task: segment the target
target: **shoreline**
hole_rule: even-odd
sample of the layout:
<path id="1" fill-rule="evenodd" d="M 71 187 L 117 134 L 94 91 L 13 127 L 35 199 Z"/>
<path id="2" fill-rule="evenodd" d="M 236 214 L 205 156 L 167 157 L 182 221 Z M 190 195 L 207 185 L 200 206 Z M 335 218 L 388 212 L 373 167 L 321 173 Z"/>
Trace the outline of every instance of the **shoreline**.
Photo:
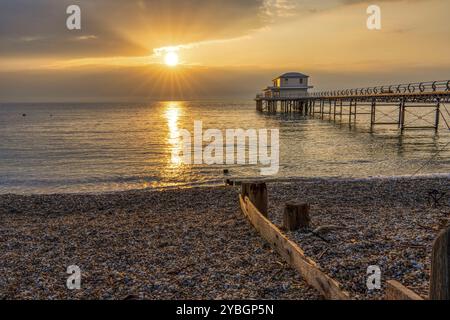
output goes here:
<path id="1" fill-rule="evenodd" d="M 130 295 L 140 295 L 146 299 L 320 299 L 318 293 L 307 285 L 262 239 L 240 212 L 238 200 L 239 187 L 218 186 L 160 190 L 151 189 L 92 194 L 0 195 L 0 237 L 7 240 L 0 244 L 4 257 L 0 263 L 0 272 L 8 276 L 0 281 L 0 298 L 70 299 L 122 299 Z M 268 183 L 269 199 L 269 219 L 279 225 L 284 203 L 294 200 L 310 203 L 312 223 L 315 227 L 325 224 L 345 225 L 350 228 L 323 235 L 331 242 L 325 242 L 301 232 L 287 233 L 288 237 L 298 243 L 323 271 L 340 281 L 352 295 L 359 299 L 381 299 L 385 290 L 369 293 L 364 287 L 367 264 L 379 264 L 382 268 L 383 281 L 395 278 L 424 296 L 428 278 L 430 246 L 438 230 L 434 230 L 440 218 L 448 220 L 449 202 L 447 197 L 440 208 L 429 210 L 426 195 L 429 189 L 450 190 L 450 176 L 352 179 L 299 179 L 295 181 Z M 67 265 L 78 264 L 84 274 L 82 282 L 86 287 L 79 291 L 69 291 L 65 287 Z M 397 247 L 396 243 L 414 244 L 411 248 Z"/>
<path id="2" fill-rule="evenodd" d="M 450 179 L 450 173 L 421 173 L 423 174 L 405 175 L 387 175 L 363 177 L 333 176 L 307 177 L 289 177 L 273 178 L 249 177 L 234 177 L 231 175 L 224 175 L 222 180 L 219 180 L 223 183 L 199 183 L 194 185 L 188 184 L 184 184 L 169 186 L 137 188 L 131 189 L 91 192 L 61 192 L 39 193 L 0 193 L 0 197 L 9 195 L 26 196 L 49 196 L 72 195 L 113 195 L 123 193 L 150 192 L 179 191 L 184 190 L 218 188 L 225 186 L 227 180 L 235 181 L 239 183 L 234 186 L 239 186 L 240 182 L 256 181 L 260 181 L 272 184 L 283 184 L 306 183 L 318 182 L 322 183 L 331 182 L 359 182 L 382 181 L 389 180 L 393 181 L 411 179 L 411 180 L 432 179 Z"/>

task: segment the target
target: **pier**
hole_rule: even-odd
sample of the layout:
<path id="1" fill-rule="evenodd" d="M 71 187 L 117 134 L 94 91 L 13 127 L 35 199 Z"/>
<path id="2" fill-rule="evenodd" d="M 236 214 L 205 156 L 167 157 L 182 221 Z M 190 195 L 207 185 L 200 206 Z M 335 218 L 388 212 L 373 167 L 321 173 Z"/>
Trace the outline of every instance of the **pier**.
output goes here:
<path id="1" fill-rule="evenodd" d="M 298 94 L 288 94 L 292 87 L 287 86 L 269 87 L 264 93 L 256 96 L 256 109 L 261 112 L 276 113 L 296 113 L 300 115 L 332 121 L 347 122 L 350 127 L 355 124 L 358 116 L 365 115 L 370 118 L 370 124 L 371 130 L 376 126 L 396 126 L 402 132 L 407 129 L 414 130 L 431 129 L 437 132 L 440 126 L 440 120 L 444 121 L 449 130 L 450 114 L 445 104 L 450 102 L 450 80 L 444 81 L 436 81 L 360 88 L 317 92 L 307 92 L 307 90 Z M 420 109 L 420 114 L 416 111 Z"/>

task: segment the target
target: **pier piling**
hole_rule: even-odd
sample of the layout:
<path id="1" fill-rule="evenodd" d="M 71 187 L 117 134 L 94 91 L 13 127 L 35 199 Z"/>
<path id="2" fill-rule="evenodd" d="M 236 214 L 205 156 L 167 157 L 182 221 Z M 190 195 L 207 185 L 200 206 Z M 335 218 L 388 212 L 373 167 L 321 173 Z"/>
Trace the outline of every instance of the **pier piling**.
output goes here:
<path id="1" fill-rule="evenodd" d="M 358 115 L 370 115 L 370 126 L 371 132 L 377 125 L 396 125 L 402 134 L 407 129 L 432 129 L 438 133 L 441 116 L 446 120 L 440 109 L 443 104 L 450 102 L 450 80 L 438 81 L 355 89 L 310 93 L 294 96 L 285 96 L 281 95 L 275 96 L 257 95 L 256 100 L 256 109 L 261 112 L 278 113 L 277 107 L 280 103 L 280 112 L 285 113 L 296 113 L 302 116 L 318 117 L 322 120 L 327 119 L 335 122 L 339 119 L 342 124 L 344 115 L 348 116 L 348 123 L 350 128 L 357 123 Z M 427 109 L 425 114 L 434 114 L 434 119 L 426 121 L 421 114 L 415 114 L 412 109 L 418 108 Z M 418 120 L 425 121 L 427 125 L 410 125 Z M 392 114 L 392 107 L 398 108 L 397 120 Z M 370 110 L 366 111 L 369 106 Z"/>

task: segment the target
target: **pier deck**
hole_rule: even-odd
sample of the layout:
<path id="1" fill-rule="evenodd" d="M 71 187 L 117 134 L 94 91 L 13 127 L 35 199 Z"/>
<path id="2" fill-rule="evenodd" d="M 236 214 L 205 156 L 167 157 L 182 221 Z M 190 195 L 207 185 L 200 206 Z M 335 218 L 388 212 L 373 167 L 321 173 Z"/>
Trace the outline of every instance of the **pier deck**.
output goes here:
<path id="1" fill-rule="evenodd" d="M 432 129 L 437 132 L 440 127 L 441 118 L 449 130 L 450 113 L 445 104 L 450 102 L 450 80 L 440 81 L 426 82 L 395 85 L 310 93 L 298 96 L 270 96 L 256 95 L 256 109 L 261 112 L 278 113 L 276 112 L 289 113 L 294 112 L 306 116 L 318 117 L 335 121 L 342 121 L 346 118 L 350 127 L 355 123 L 358 115 L 370 115 L 370 127 L 372 128 L 376 125 L 390 125 L 397 126 L 402 132 L 406 129 Z M 421 108 L 424 112 L 418 113 L 413 110 Z M 431 122 L 429 116 L 433 117 Z"/>

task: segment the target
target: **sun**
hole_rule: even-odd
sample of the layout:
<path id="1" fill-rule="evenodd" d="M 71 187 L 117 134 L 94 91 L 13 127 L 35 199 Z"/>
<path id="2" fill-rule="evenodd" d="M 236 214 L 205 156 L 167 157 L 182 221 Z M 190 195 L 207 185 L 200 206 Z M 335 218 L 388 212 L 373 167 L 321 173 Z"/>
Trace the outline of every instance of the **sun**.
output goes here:
<path id="1" fill-rule="evenodd" d="M 172 51 L 168 52 L 167 52 L 164 58 L 164 61 L 167 66 L 174 67 L 178 65 L 179 61 L 179 57 L 177 53 Z"/>

